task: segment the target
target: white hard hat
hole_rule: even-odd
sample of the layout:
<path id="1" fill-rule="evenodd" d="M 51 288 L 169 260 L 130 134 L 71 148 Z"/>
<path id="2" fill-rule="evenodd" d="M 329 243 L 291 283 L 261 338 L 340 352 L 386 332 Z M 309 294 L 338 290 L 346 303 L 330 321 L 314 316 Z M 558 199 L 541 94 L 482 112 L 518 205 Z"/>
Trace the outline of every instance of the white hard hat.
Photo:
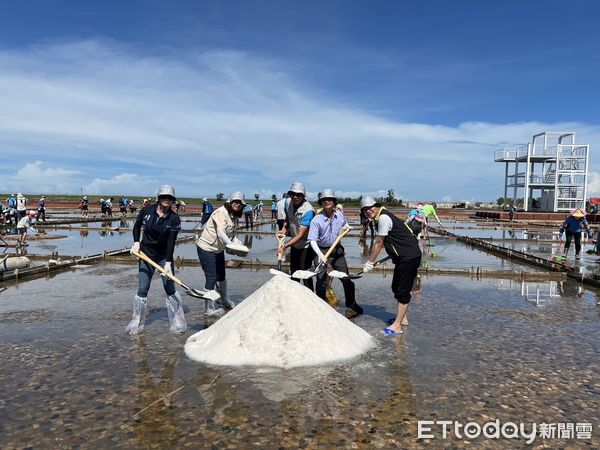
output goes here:
<path id="1" fill-rule="evenodd" d="M 321 204 L 322 200 L 327 198 L 332 199 L 337 203 L 337 198 L 334 191 L 330 189 L 324 189 L 320 194 L 319 200 L 319 204 Z"/>
<path id="2" fill-rule="evenodd" d="M 100 202 L 104 202 L 104 198 L 103 200 L 101 197 Z"/>
<path id="3" fill-rule="evenodd" d="M 230 203 L 236 200 L 239 200 L 245 207 L 246 205 L 245 198 L 244 194 L 240 191 L 239 191 L 232 192 L 227 201 L 227 203 Z"/>
<path id="4" fill-rule="evenodd" d="M 87 200 L 87 196 L 85 195 L 84 194 L 83 199 Z"/>
<path id="5" fill-rule="evenodd" d="M 173 198 L 175 201 L 176 197 L 174 188 L 170 185 L 161 185 L 158 191 L 157 195 L 157 199 L 162 196 L 169 196 Z"/>
<path id="6" fill-rule="evenodd" d="M 208 201 L 208 199 L 209 198 L 205 197 L 201 199 L 204 201 Z"/>
<path id="7" fill-rule="evenodd" d="M 293 182 L 289 190 L 288 189 L 288 193 L 291 197 L 291 193 L 299 193 L 303 195 L 304 196 L 306 196 L 306 193 L 304 183 L 295 181 L 297 182 Z"/>
<path id="8" fill-rule="evenodd" d="M 360 202 L 360 206 L 361 210 L 365 208 L 369 208 L 373 206 L 380 206 L 380 203 L 376 202 L 373 198 L 369 196 L 366 196 L 362 198 Z"/>
<path id="9" fill-rule="evenodd" d="M 19 192 L 17 195 L 18 196 L 22 196 L 22 193 Z"/>

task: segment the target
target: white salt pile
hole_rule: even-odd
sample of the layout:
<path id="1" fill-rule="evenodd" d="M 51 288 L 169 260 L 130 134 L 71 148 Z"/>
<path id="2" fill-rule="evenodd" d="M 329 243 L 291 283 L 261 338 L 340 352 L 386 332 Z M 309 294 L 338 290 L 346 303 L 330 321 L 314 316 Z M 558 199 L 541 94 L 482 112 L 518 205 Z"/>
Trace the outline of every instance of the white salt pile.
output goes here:
<path id="1" fill-rule="evenodd" d="M 374 340 L 368 333 L 345 318 L 307 288 L 285 276 L 276 276 L 257 290 L 214 325 L 189 337 L 184 348 L 189 358 L 202 362 L 218 365 L 245 365 L 287 368 L 325 364 L 350 359 L 374 347 Z"/>

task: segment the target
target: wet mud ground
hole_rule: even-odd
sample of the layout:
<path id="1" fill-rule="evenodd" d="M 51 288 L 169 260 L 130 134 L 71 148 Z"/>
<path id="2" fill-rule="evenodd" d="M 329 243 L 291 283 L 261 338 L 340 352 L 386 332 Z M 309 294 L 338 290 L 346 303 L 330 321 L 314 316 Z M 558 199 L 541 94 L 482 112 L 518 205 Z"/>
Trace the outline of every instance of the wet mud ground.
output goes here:
<path id="1" fill-rule="evenodd" d="M 396 304 L 391 295 L 389 274 L 370 274 L 357 281 L 357 300 L 365 309 L 365 315 L 351 320 L 377 338 L 378 347 L 356 359 L 336 365 L 287 370 L 206 366 L 186 358 L 182 348 L 187 337 L 215 322 L 203 316 L 201 302 L 183 294 L 188 324 L 186 335 L 170 335 L 161 280 L 154 278 L 149 297 L 150 312 L 143 335 L 130 338 L 125 333 L 137 284 L 137 269 L 134 265 L 102 264 L 12 285 L 0 294 L 0 418 L 0 448 L 330 448 L 473 448 L 525 448 L 525 439 L 501 440 L 442 438 L 440 429 L 433 440 L 417 439 L 418 420 L 451 420 L 483 424 L 490 421 L 524 423 L 529 430 L 533 423 L 590 423 L 593 427 L 592 439 L 536 439 L 533 448 L 600 448 L 600 291 L 584 288 L 571 280 L 538 282 L 452 277 L 421 277 L 421 288 L 411 301 L 410 324 L 403 336 L 383 337 L 377 333 L 394 314 Z M 449 240 L 433 239 L 438 257 L 428 262 L 450 267 L 484 267 L 531 270 Z M 238 303 L 272 277 L 267 270 L 227 270 L 232 299 Z M 272 259 L 275 239 L 254 237 L 250 257 Z M 176 273 L 191 286 L 203 286 L 204 278 L 199 267 L 185 267 Z M 106 236 L 101 240 L 89 234 L 84 241 L 91 253 L 119 248 Z M 364 261 L 358 241 L 350 239 L 346 246 L 352 264 Z M 194 258 L 193 244 L 178 246 L 175 254 Z M 130 233 L 114 234 L 120 244 L 130 245 Z M 333 285 L 343 306 L 343 291 L 338 280 Z M 64 255 L 77 246 L 63 248 L 58 240 L 47 245 L 58 245 Z M 288 326 L 301 326 L 301 318 Z"/>

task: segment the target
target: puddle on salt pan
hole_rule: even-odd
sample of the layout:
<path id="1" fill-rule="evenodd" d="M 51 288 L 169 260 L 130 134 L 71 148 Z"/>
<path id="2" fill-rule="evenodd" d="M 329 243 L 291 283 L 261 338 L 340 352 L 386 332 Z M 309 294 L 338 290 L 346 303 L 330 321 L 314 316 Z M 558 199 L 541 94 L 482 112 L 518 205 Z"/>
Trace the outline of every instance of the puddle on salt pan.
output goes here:
<path id="1" fill-rule="evenodd" d="M 130 318 L 137 270 L 134 266 L 105 265 L 11 286 L 0 294 L 0 350 L 3 356 L 0 385 L 4 394 L 2 430 L 0 441 L 2 447 L 55 447 L 58 441 L 63 446 L 198 447 L 209 442 L 223 447 L 244 442 L 263 447 L 348 447 L 352 445 L 413 448 L 423 446 L 416 438 L 417 420 L 505 421 L 533 423 L 572 422 L 598 423 L 600 416 L 600 361 L 597 344 L 600 340 L 598 291 L 578 289 L 578 284 L 567 280 L 552 299 L 539 306 L 524 296 L 518 282 L 509 287 L 457 277 L 423 278 L 420 292 L 415 293 L 409 312 L 410 324 L 404 336 L 387 338 L 376 335 L 396 307 L 390 291 L 390 278 L 370 274 L 357 281 L 357 299 L 366 313 L 353 321 L 378 339 L 378 348 L 356 359 L 340 365 L 267 372 L 255 369 L 207 366 L 187 359 L 182 350 L 186 337 L 214 322 L 203 316 L 201 302 L 184 295 L 189 331 L 183 336 L 170 335 L 160 279 L 154 279 L 149 298 L 150 314 L 142 337 L 125 336 L 124 329 Z M 233 299 L 239 302 L 270 278 L 267 271 L 229 270 L 228 278 Z M 200 277 L 198 268 L 184 268 L 178 275 L 195 286 Z M 584 442 L 594 447 L 600 444 L 595 426 L 592 439 Z M 552 446 L 565 446 L 574 442 L 555 439 Z M 497 447 L 515 446 L 515 442 L 497 441 Z M 462 447 L 464 442 L 453 440 L 442 444 Z M 336 294 L 343 301 L 342 288 L 335 283 Z"/>

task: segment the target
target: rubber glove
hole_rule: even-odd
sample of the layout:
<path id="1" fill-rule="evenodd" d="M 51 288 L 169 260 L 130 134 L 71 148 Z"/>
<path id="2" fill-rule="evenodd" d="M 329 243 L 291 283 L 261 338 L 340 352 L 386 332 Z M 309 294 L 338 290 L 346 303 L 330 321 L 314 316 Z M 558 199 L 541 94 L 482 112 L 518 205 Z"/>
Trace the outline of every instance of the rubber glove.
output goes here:
<path id="1" fill-rule="evenodd" d="M 588 237 L 590 240 L 593 236 L 593 231 L 590 229 L 587 230 Z"/>
<path id="2" fill-rule="evenodd" d="M 131 254 L 138 253 L 139 253 L 140 249 L 140 243 L 138 242 L 134 242 L 133 246 L 131 247 L 130 252 Z"/>
<path id="3" fill-rule="evenodd" d="M 370 261 L 366 261 L 363 267 L 363 273 L 367 273 L 373 270 L 375 264 Z"/>
<path id="4" fill-rule="evenodd" d="M 560 229 L 559 234 L 559 238 L 563 238 L 562 237 L 564 233 L 564 229 Z"/>
<path id="5" fill-rule="evenodd" d="M 222 242 L 227 245 L 231 245 L 232 243 L 231 239 L 230 239 L 224 231 L 218 228 L 217 233 Z"/>
<path id="6" fill-rule="evenodd" d="M 172 268 L 172 263 L 170 262 L 166 262 L 164 266 L 164 272 L 161 272 L 161 276 L 166 277 L 167 275 L 168 274 L 172 276 L 173 275 Z"/>
<path id="7" fill-rule="evenodd" d="M 318 257 L 320 263 L 325 264 L 327 263 L 327 258 L 326 260 L 325 256 L 322 251 L 318 250 L 320 251 L 317 253 L 317 257 Z"/>
<path id="8" fill-rule="evenodd" d="M 310 244 L 317 257 L 319 261 L 319 263 L 326 264 L 327 262 L 325 256 L 318 246 L 317 242 L 311 239 Z"/>

